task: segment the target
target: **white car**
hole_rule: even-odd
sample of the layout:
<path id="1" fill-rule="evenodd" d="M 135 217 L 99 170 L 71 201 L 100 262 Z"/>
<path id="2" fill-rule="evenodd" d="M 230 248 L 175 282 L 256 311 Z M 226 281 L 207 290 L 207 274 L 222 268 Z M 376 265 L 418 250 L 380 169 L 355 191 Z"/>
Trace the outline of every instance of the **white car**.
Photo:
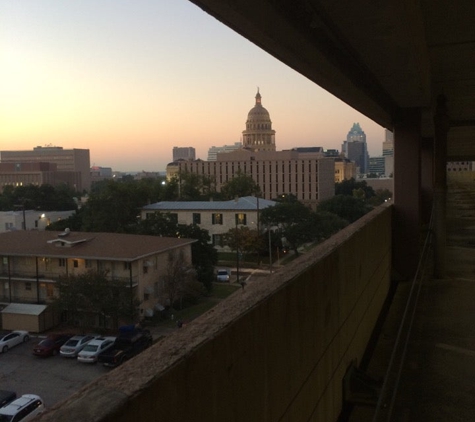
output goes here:
<path id="1" fill-rule="evenodd" d="M 78 353 L 92 340 L 97 337 L 90 335 L 76 335 L 67 341 L 60 349 L 60 355 L 64 357 L 77 357 Z"/>
<path id="2" fill-rule="evenodd" d="M 115 343 L 116 337 L 101 337 L 93 340 L 89 342 L 77 356 L 78 361 L 88 363 L 96 363 L 98 359 L 98 355 L 104 351 L 112 347 Z"/>
<path id="3" fill-rule="evenodd" d="M 0 334 L 0 351 L 5 354 L 9 349 L 17 345 L 28 341 L 30 337 L 29 336 L 29 332 L 27 331 L 16 330 L 6 334 Z"/>
<path id="4" fill-rule="evenodd" d="M 43 411 L 45 407 L 43 400 L 39 396 L 31 394 L 25 394 L 0 409 L 0 422 L 8 422 L 12 421 L 17 422 L 26 422 L 33 419 Z"/>
<path id="5" fill-rule="evenodd" d="M 218 269 L 217 272 L 217 281 L 220 282 L 229 282 L 230 280 L 230 278 L 229 273 L 227 269 Z"/>

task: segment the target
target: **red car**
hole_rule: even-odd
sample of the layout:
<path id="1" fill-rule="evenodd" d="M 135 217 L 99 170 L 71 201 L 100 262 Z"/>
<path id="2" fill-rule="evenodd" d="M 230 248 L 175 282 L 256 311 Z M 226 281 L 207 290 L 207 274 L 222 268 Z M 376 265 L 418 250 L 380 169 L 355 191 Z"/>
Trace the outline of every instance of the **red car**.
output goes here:
<path id="1" fill-rule="evenodd" d="M 57 355 L 62 345 L 71 338 L 71 335 L 63 334 L 53 334 L 55 335 L 50 335 L 46 338 L 41 341 L 34 347 L 33 352 L 34 355 L 45 357 Z"/>

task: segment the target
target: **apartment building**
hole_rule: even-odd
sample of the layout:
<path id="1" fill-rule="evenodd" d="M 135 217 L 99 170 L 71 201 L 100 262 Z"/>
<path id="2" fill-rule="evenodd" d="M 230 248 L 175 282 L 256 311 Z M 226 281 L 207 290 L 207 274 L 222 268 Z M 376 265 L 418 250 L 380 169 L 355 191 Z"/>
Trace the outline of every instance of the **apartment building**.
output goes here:
<path id="1" fill-rule="evenodd" d="M 183 252 L 184 264 L 191 264 L 191 244 L 196 240 L 190 239 L 111 233 L 96 233 L 74 232 L 67 230 L 63 232 L 22 230 L 0 233 L 0 303 L 27 303 L 46 304 L 52 301 L 58 294 L 55 285 L 59 276 L 68 275 L 78 275 L 89 270 L 107 270 L 107 274 L 110 279 L 122 281 L 129 287 L 140 303 L 139 308 L 140 317 L 152 316 L 157 305 L 163 302 L 163 278 L 166 274 L 169 253 L 177 254 Z"/>

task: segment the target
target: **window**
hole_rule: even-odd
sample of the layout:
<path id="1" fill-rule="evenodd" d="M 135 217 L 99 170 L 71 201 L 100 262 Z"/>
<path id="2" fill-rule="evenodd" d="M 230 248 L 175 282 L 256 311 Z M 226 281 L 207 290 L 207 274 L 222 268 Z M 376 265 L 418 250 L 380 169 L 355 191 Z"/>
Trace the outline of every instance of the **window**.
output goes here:
<path id="1" fill-rule="evenodd" d="M 148 301 L 150 297 L 149 293 L 144 293 L 144 301 Z"/>
<path id="2" fill-rule="evenodd" d="M 30 291 L 32 290 L 32 287 L 31 282 L 26 282 L 25 285 L 25 290 Z"/>
<path id="3" fill-rule="evenodd" d="M 73 260 L 73 266 L 74 268 L 78 268 L 79 266 L 79 261 L 77 260 Z"/>
<path id="4" fill-rule="evenodd" d="M 64 258 L 59 258 L 59 267 L 65 267 L 66 265 L 66 259 Z"/>
<path id="5" fill-rule="evenodd" d="M 199 213 L 193 213 L 193 224 L 197 224 L 197 225 L 201 224 L 201 214 Z"/>
<path id="6" fill-rule="evenodd" d="M 124 265 L 124 270 L 130 270 L 131 268 L 131 263 L 129 262 L 125 262 L 123 263 Z"/>
<path id="7" fill-rule="evenodd" d="M 213 225 L 218 224 L 222 225 L 223 223 L 223 215 L 220 213 L 213 213 L 212 216 L 212 223 Z"/>
<path id="8" fill-rule="evenodd" d="M 240 224 L 245 225 L 247 224 L 247 220 L 246 215 L 245 213 L 238 213 L 236 214 L 235 215 L 235 224 Z"/>
<path id="9" fill-rule="evenodd" d="M 148 272 L 148 267 L 145 263 L 143 266 L 143 274 L 147 274 Z"/>

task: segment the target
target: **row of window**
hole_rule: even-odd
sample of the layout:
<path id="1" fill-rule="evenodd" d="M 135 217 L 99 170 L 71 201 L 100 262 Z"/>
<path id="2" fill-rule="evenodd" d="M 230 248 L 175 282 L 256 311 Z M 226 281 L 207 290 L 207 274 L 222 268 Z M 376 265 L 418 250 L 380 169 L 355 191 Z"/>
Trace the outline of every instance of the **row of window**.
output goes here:
<path id="1" fill-rule="evenodd" d="M 222 225 L 224 221 L 224 217 L 223 213 L 211 213 L 211 225 Z M 247 215 L 244 213 L 235 213 L 235 224 L 246 225 L 247 223 Z M 201 213 L 192 213 L 192 220 L 193 224 L 200 225 L 202 222 Z M 178 222 L 178 213 L 170 213 L 170 217 L 173 221 Z"/>
<path id="2" fill-rule="evenodd" d="M 97 268 L 100 270 L 106 269 L 105 268 L 106 263 L 102 261 L 88 260 L 84 260 L 85 268 L 94 268 L 96 261 L 97 263 Z M 68 262 L 68 258 L 58 258 L 58 267 L 66 267 Z M 127 262 L 123 261 L 123 269 L 127 271 L 131 271 L 131 262 Z M 74 268 L 79 268 L 79 259 L 72 259 L 71 261 Z M 146 273 L 148 272 L 148 267 L 152 264 L 148 261 L 144 262 L 144 267 L 143 272 Z M 43 258 L 46 268 L 50 264 L 51 260 L 50 258 Z M 8 257 L 2 257 L 2 262 L 4 266 L 8 265 Z"/>

